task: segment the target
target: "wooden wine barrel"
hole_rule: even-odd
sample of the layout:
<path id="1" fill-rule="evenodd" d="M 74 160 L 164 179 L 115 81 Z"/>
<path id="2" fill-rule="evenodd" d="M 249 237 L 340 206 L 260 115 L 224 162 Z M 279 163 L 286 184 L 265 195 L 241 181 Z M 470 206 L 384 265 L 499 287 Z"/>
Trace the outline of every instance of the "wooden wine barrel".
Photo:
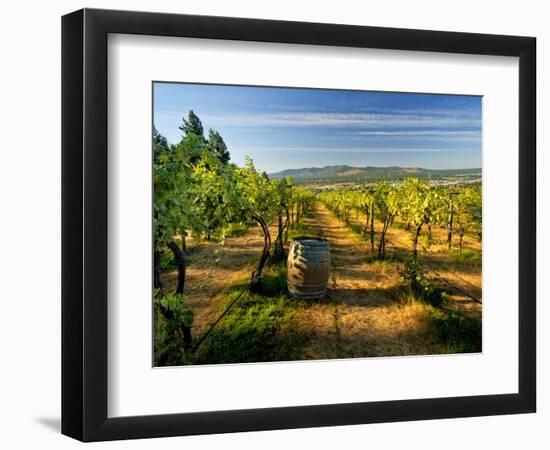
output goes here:
<path id="1" fill-rule="evenodd" d="M 298 237 L 293 239 L 290 249 L 287 264 L 287 283 L 290 294 L 295 297 L 305 299 L 315 299 L 322 298 L 326 293 L 330 270 L 330 252 L 329 243 L 325 238 L 305 237 Z"/>

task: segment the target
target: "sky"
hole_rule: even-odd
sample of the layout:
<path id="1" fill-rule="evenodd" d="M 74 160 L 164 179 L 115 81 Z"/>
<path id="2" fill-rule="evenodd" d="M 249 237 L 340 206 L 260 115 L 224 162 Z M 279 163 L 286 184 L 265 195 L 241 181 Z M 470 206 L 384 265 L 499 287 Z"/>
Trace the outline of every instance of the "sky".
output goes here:
<path id="1" fill-rule="evenodd" d="M 173 145 L 181 140 L 180 125 L 191 109 L 202 121 L 206 136 L 210 128 L 218 130 L 229 148 L 232 162 L 242 166 L 245 156 L 250 156 L 258 169 L 271 173 L 286 169 L 344 164 L 357 167 L 376 166 L 418 167 L 432 169 L 481 168 L 481 148 L 482 96 L 466 96 L 364 91 L 213 85 L 156 82 L 153 87 L 154 97 L 154 125 Z"/>

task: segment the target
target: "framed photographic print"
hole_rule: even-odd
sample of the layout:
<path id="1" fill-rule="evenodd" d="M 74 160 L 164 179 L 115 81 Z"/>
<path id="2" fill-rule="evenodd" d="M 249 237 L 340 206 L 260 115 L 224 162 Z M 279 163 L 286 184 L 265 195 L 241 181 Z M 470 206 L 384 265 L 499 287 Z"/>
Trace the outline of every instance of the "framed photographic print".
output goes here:
<path id="1" fill-rule="evenodd" d="M 62 433 L 84 441 L 154 437 L 535 412 L 536 399 L 535 290 L 536 49 L 535 38 L 356 26 L 84 9 L 62 17 L 63 188 L 62 249 Z"/>

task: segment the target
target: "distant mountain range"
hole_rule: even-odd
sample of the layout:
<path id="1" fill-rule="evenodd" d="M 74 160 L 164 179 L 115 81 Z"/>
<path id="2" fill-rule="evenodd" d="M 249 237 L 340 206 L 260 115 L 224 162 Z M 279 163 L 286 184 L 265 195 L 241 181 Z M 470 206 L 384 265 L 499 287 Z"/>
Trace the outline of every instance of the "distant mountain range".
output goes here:
<path id="1" fill-rule="evenodd" d="M 356 167 L 345 165 L 335 165 L 319 168 L 312 168 L 290 169 L 270 174 L 269 177 L 273 179 L 277 179 L 289 176 L 293 177 L 297 181 L 307 182 L 324 181 L 359 181 L 378 180 L 382 179 L 393 180 L 402 179 L 406 177 L 413 177 L 427 179 L 438 179 L 453 176 L 481 176 L 481 169 L 428 169 L 413 167 L 409 168 L 397 167 Z"/>

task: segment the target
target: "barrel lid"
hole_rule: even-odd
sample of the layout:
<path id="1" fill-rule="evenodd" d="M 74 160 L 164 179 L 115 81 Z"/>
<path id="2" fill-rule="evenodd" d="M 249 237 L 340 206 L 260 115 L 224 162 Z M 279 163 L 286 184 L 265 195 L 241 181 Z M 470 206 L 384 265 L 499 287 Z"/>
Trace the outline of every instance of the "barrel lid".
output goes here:
<path id="1" fill-rule="evenodd" d="M 295 237 L 291 240 L 297 242 L 304 244 L 305 243 L 309 245 L 325 245 L 328 241 L 326 238 L 309 236 L 298 236 L 300 237 Z"/>

